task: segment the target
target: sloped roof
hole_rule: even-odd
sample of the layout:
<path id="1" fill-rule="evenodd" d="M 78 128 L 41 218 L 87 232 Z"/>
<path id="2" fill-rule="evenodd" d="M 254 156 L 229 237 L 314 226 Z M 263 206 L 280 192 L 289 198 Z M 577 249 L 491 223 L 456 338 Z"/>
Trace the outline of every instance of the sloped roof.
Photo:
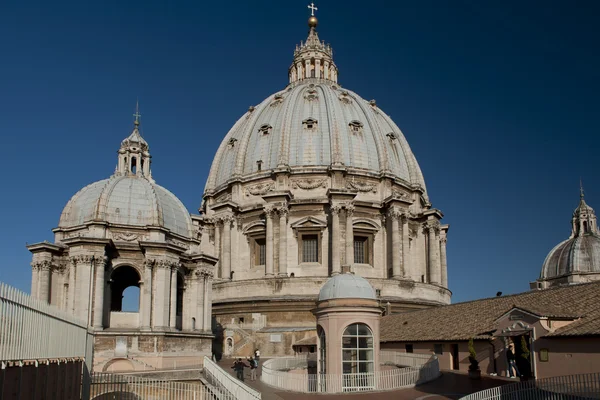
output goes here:
<path id="1" fill-rule="evenodd" d="M 577 320 L 547 335 L 551 337 L 600 335 L 600 281 L 597 282 L 557 287 L 541 290 L 537 290 L 514 295 L 496 297 L 432 308 L 399 314 L 393 314 L 382 318 L 380 328 L 381 342 L 402 341 L 434 341 L 480 339 L 488 339 L 496 329 L 496 320 L 511 309 L 517 307 L 543 317 L 556 318 L 572 318 Z"/>
<path id="2" fill-rule="evenodd" d="M 316 345 L 317 343 L 317 336 L 311 336 L 313 337 L 306 338 L 298 341 L 291 346 L 299 346 Z"/>

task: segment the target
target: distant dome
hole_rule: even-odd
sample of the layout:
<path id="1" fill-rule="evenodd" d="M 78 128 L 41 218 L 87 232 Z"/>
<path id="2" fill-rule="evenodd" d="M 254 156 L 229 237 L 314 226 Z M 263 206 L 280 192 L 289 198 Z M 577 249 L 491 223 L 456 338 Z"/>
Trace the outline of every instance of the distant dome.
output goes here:
<path id="1" fill-rule="evenodd" d="M 376 294 L 370 283 L 365 279 L 357 275 L 347 273 L 343 274 L 340 274 L 330 278 L 320 290 L 318 299 L 319 301 L 342 298 L 376 299 Z"/>
<path id="2" fill-rule="evenodd" d="M 59 223 L 59 228 L 65 228 L 78 226 L 88 221 L 103 221 L 113 224 L 144 227 L 149 226 L 159 226 L 170 230 L 175 233 L 190 238 L 192 223 L 188 211 L 178 198 L 166 189 L 144 177 L 134 175 L 118 176 L 114 175 L 110 178 L 93 183 L 83 188 L 71 198 L 62 212 Z"/>
<path id="3" fill-rule="evenodd" d="M 580 202 L 578 206 L 575 210 L 571 222 L 572 230 L 570 238 L 560 243 L 552 249 L 546 258 L 543 265 L 539 280 L 550 280 L 561 277 L 567 277 L 573 275 L 600 274 L 600 234 L 598 230 L 596 216 L 593 208 L 586 204 L 584 198 L 583 189 L 581 189 Z"/>
<path id="4" fill-rule="evenodd" d="M 600 237 L 594 233 L 591 233 L 575 237 L 562 242 L 553 249 L 546 258 L 542 269 L 540 279 L 550 279 L 575 273 L 600 273 Z"/>

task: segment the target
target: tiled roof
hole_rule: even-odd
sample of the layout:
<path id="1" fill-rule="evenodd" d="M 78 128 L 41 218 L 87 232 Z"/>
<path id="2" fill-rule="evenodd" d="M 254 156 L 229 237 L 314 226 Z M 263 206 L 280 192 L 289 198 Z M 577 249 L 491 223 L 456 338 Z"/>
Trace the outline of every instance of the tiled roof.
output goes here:
<path id="1" fill-rule="evenodd" d="M 291 346 L 300 346 L 305 345 L 303 346 L 312 345 L 316 345 L 317 343 L 317 337 L 315 336 L 311 336 L 313 337 L 306 338 L 298 341 Z"/>
<path id="2" fill-rule="evenodd" d="M 563 336 L 575 336 L 600 335 L 600 282 L 557 287 L 543 290 L 537 290 L 514 295 L 490 298 L 398 314 L 393 314 L 382 318 L 380 328 L 381 342 L 400 341 L 432 341 L 480 339 L 489 338 L 496 329 L 496 320 L 515 306 L 540 316 L 556 318 L 579 318 L 578 320 L 547 335 L 552 337 Z"/>

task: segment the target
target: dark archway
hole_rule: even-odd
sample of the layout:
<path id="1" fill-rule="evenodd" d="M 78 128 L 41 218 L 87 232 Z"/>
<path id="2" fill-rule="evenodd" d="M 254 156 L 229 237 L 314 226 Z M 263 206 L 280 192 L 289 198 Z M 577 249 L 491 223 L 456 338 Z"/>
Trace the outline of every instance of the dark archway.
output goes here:
<path id="1" fill-rule="evenodd" d="M 177 285 L 176 308 L 176 329 L 182 330 L 183 320 L 182 321 L 183 309 L 184 285 L 184 280 L 181 274 L 177 272 Z"/>
<path id="2" fill-rule="evenodd" d="M 112 271 L 110 282 L 111 296 L 110 312 L 117 312 L 125 311 L 134 312 L 139 312 L 140 296 L 139 288 L 140 284 L 140 277 L 136 269 L 130 266 L 121 266 Z M 125 290 L 133 287 L 137 288 L 137 290 Z M 124 298 L 126 294 L 127 298 Z"/>

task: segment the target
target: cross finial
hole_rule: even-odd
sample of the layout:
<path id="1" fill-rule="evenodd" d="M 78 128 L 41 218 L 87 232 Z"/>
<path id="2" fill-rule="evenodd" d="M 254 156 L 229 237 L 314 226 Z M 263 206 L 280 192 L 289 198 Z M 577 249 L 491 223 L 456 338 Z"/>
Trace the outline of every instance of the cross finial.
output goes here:
<path id="1" fill-rule="evenodd" d="M 136 111 L 133 115 L 135 118 L 134 124 L 137 126 L 140 124 L 139 119 L 141 116 L 141 114 L 139 112 L 139 100 L 136 99 Z"/>
<path id="2" fill-rule="evenodd" d="M 312 3 L 308 6 L 307 6 L 310 10 L 311 8 L 311 16 L 314 16 L 314 11 L 319 9 L 313 5 L 315 4 L 311 2 Z"/>
<path id="3" fill-rule="evenodd" d="M 580 177 L 580 198 L 583 199 L 584 197 L 584 191 L 582 183 L 582 179 Z"/>

